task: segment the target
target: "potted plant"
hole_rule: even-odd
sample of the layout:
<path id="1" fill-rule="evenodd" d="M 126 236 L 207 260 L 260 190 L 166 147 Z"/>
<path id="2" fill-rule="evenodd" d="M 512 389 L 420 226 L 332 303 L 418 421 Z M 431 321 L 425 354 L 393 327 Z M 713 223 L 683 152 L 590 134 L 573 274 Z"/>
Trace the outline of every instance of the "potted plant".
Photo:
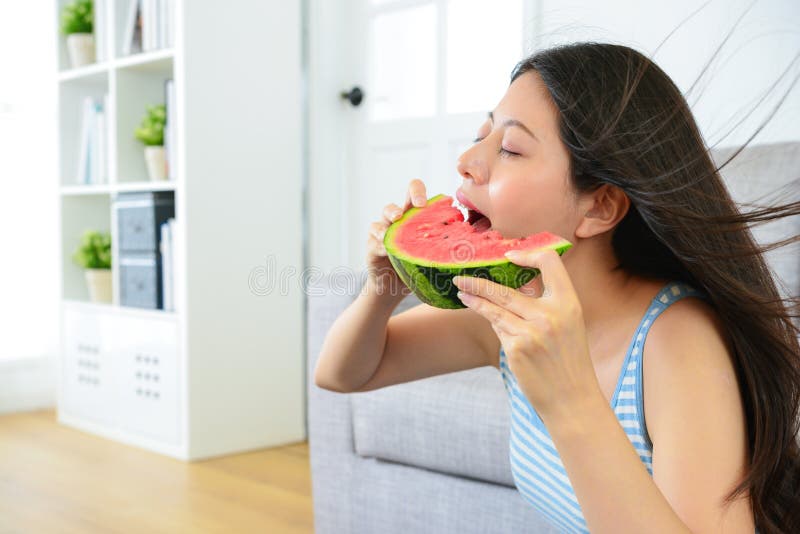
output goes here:
<path id="1" fill-rule="evenodd" d="M 160 103 L 159 105 L 147 106 L 147 112 L 140 125 L 135 131 L 135 137 L 145 145 L 145 158 L 150 179 L 154 181 L 161 181 L 166 179 L 166 164 L 165 151 L 163 146 L 164 138 L 164 128 L 166 121 L 166 106 Z"/>
<path id="2" fill-rule="evenodd" d="M 111 249 L 111 239 L 110 234 L 92 230 L 85 230 L 80 245 L 73 255 L 73 261 L 84 269 L 91 302 L 112 303 Z"/>
<path id="3" fill-rule="evenodd" d="M 65 5 L 62 11 L 61 30 L 67 38 L 67 46 L 71 64 L 73 68 L 95 62 L 95 46 L 93 32 L 93 5 L 92 0 L 76 0 L 72 3 Z"/>

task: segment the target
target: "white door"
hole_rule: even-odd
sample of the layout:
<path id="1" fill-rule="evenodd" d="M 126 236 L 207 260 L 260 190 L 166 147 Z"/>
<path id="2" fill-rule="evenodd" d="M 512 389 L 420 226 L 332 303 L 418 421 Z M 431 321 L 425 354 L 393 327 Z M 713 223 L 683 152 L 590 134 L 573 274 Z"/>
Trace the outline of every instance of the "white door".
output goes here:
<path id="1" fill-rule="evenodd" d="M 522 36 L 536 35 L 533 0 L 354 0 L 338 2 L 311 0 L 309 16 L 310 157 L 310 265 L 328 272 L 355 273 L 363 269 L 369 223 L 379 218 L 383 206 L 389 202 L 402 203 L 409 180 L 420 177 L 426 184 L 429 197 L 441 193 L 453 195 L 462 180 L 456 170 L 456 158 L 472 141 L 481 123 L 502 97 L 509 82 L 511 70 L 530 46 Z M 356 87 L 363 91 L 363 101 L 357 106 L 341 95 Z"/>

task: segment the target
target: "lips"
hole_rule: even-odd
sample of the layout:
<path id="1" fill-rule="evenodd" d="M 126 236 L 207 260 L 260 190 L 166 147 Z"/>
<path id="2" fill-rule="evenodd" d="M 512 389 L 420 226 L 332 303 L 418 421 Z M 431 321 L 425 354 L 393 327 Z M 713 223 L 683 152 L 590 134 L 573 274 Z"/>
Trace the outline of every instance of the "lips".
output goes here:
<path id="1" fill-rule="evenodd" d="M 467 216 L 465 217 L 466 221 L 474 227 L 478 231 L 485 231 L 491 228 L 491 220 L 479 210 L 463 193 L 460 188 L 456 192 L 456 197 L 457 201 L 467 208 L 468 212 Z"/>
<path id="2" fill-rule="evenodd" d="M 470 202 L 459 188 L 456 192 L 456 197 L 459 202 L 469 209 L 477 212 L 481 213 L 479 209 L 471 202 Z"/>

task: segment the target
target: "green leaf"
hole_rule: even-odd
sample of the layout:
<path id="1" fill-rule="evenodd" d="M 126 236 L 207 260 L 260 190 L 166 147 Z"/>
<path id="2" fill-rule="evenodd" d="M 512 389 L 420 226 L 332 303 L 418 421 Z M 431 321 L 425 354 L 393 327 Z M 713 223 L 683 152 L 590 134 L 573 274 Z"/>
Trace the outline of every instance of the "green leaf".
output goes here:
<path id="1" fill-rule="evenodd" d="M 109 233 L 92 230 L 86 230 L 83 234 L 80 240 L 80 244 L 73 254 L 72 259 L 74 262 L 83 268 L 101 268 L 106 269 L 111 268 L 111 237 Z"/>
<path id="2" fill-rule="evenodd" d="M 135 128 L 134 135 L 138 140 L 148 146 L 159 146 L 163 145 L 163 133 L 166 120 L 166 108 L 162 103 L 157 105 L 150 105 L 146 106 L 147 112 L 143 118 L 138 128 Z"/>
<path id="3" fill-rule="evenodd" d="M 75 33 L 93 33 L 93 19 L 94 17 L 92 0 L 77 0 L 72 3 L 65 5 L 61 13 L 61 30 L 66 36 Z"/>

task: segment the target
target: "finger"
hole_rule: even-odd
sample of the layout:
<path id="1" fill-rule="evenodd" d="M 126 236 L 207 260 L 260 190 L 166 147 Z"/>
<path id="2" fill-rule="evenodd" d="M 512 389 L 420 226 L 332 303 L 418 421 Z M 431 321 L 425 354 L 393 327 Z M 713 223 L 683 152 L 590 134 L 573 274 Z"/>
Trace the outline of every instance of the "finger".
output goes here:
<path id="1" fill-rule="evenodd" d="M 370 235 L 374 236 L 377 240 L 382 242 L 384 236 L 387 228 L 385 224 L 376 222 L 372 222 L 370 226 Z"/>
<path id="2" fill-rule="evenodd" d="M 567 272 L 560 255 L 555 250 L 545 250 L 543 251 L 511 251 L 505 254 L 507 258 L 517 265 L 535 268 L 541 272 L 542 283 L 545 289 L 542 297 L 551 296 L 555 298 L 562 297 L 574 291 L 571 280 Z"/>
<path id="3" fill-rule="evenodd" d="M 426 189 L 424 183 L 418 179 L 412 179 L 409 185 L 403 211 L 405 211 L 412 206 L 417 207 L 424 207 L 427 203 Z"/>
<path id="4" fill-rule="evenodd" d="M 367 243 L 367 247 L 370 253 L 376 256 L 387 256 L 387 252 L 381 240 L 377 239 L 374 235 L 370 234 Z"/>
<path id="5" fill-rule="evenodd" d="M 522 294 L 536 298 L 540 298 L 543 294 L 544 290 L 544 286 L 542 281 L 542 277 L 537 275 L 536 277 L 527 283 L 517 289 Z"/>
<path id="6" fill-rule="evenodd" d="M 526 318 L 533 315 L 535 310 L 532 307 L 532 299 L 511 288 L 483 278 L 468 276 L 455 276 L 452 281 L 456 286 L 463 291 L 480 297 L 514 314 L 520 318 Z"/>
<path id="7" fill-rule="evenodd" d="M 459 292 L 458 297 L 465 305 L 488 320 L 496 331 L 511 336 L 517 335 L 525 331 L 525 325 L 523 320 L 516 315 L 486 299 L 479 296 L 463 292 Z"/>
<path id="8" fill-rule="evenodd" d="M 400 207 L 395 204 L 391 203 L 386 206 L 383 211 L 383 216 L 386 222 L 391 223 L 400 218 L 404 212 Z"/>

